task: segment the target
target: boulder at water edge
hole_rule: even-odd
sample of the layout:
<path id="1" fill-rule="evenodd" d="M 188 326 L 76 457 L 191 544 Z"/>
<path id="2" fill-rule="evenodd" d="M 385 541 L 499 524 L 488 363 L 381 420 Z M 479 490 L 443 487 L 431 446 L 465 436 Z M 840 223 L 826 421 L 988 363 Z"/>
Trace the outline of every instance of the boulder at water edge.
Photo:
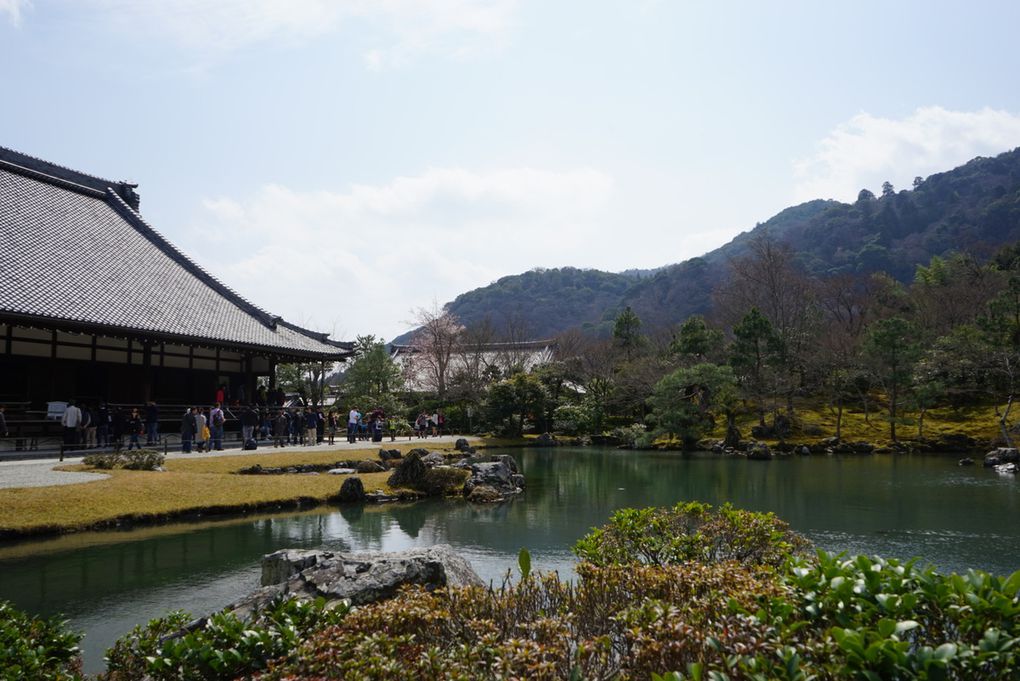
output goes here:
<path id="1" fill-rule="evenodd" d="M 338 502 L 349 503 L 364 502 L 366 499 L 366 493 L 361 479 L 357 477 L 350 477 L 344 481 L 336 498 Z"/>
<path id="2" fill-rule="evenodd" d="M 325 598 L 327 602 L 346 600 L 358 605 L 391 598 L 405 585 L 420 585 L 430 589 L 452 586 L 481 586 L 482 582 L 469 563 L 447 544 L 392 553 L 376 552 L 354 553 L 285 549 L 263 557 L 262 588 L 228 607 L 237 616 L 246 617 L 259 610 L 277 596 L 291 596 L 303 599 Z"/>
<path id="3" fill-rule="evenodd" d="M 520 474 L 517 464 L 513 457 L 508 455 L 498 455 L 492 461 L 482 462 L 473 462 L 468 465 L 470 476 L 464 486 L 464 491 L 470 497 L 474 489 L 481 486 L 490 487 L 502 497 L 518 494 L 522 492 L 525 484 L 524 476 Z"/>

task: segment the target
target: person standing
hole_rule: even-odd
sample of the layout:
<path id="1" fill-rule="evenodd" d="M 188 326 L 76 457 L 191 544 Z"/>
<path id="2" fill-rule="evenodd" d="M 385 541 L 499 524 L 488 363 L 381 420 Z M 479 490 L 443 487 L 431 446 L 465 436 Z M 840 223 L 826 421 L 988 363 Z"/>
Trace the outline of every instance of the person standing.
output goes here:
<path id="1" fill-rule="evenodd" d="M 221 406 L 221 402 L 216 402 L 210 413 L 210 421 L 211 441 L 210 448 L 219 451 L 223 450 L 224 427 L 226 418 Z"/>
<path id="2" fill-rule="evenodd" d="M 78 433 L 81 422 L 81 413 L 79 408 L 75 406 L 73 401 L 69 401 L 61 420 L 64 433 L 64 444 L 73 446 L 78 444 Z"/>
<path id="3" fill-rule="evenodd" d="M 258 414 L 250 407 L 245 409 L 242 415 L 242 446 L 250 440 L 254 438 L 255 429 L 258 424 Z"/>
<path id="4" fill-rule="evenodd" d="M 5 415 L 5 405 L 0 404 L 0 437 L 7 438 L 9 434 L 7 423 Z"/>
<path id="5" fill-rule="evenodd" d="M 305 430 L 306 428 L 305 443 L 308 446 L 315 446 L 317 439 L 318 417 L 315 409 L 309 408 L 305 412 Z"/>
<path id="6" fill-rule="evenodd" d="M 196 447 L 198 452 L 203 452 L 209 432 L 206 417 L 200 408 L 195 408 L 195 431 Z"/>
<path id="7" fill-rule="evenodd" d="M 105 403 L 101 403 L 98 408 L 96 413 L 97 421 L 97 447 L 104 448 L 110 445 L 110 415 L 108 407 Z"/>
<path id="8" fill-rule="evenodd" d="M 433 437 L 438 436 L 439 422 L 439 417 L 438 410 L 431 415 L 429 419 L 429 423 Z"/>
<path id="9" fill-rule="evenodd" d="M 127 420 L 127 427 L 129 435 L 129 444 L 128 449 L 129 451 L 134 447 L 141 450 L 139 437 L 143 430 L 143 423 L 142 418 L 137 408 L 133 408 L 130 415 Z"/>
<path id="10" fill-rule="evenodd" d="M 155 401 L 149 401 L 145 409 L 145 422 L 146 444 L 150 446 L 158 443 L 158 433 L 159 411 Z"/>
<path id="11" fill-rule="evenodd" d="M 338 425 L 338 416 L 334 408 L 328 412 L 327 421 L 328 443 L 332 446 L 335 442 L 335 437 Z"/>
<path id="12" fill-rule="evenodd" d="M 82 413 L 82 427 L 84 435 L 84 446 L 87 448 L 96 448 L 97 421 L 96 412 L 86 404 L 81 407 Z"/>
<path id="13" fill-rule="evenodd" d="M 349 413 L 347 426 L 348 440 L 349 444 L 354 444 L 356 440 L 358 424 L 361 417 L 361 415 L 356 407 L 352 407 Z"/>
<path id="14" fill-rule="evenodd" d="M 125 416 L 123 410 L 119 407 L 115 407 L 111 420 L 111 429 L 115 451 L 121 451 L 123 444 L 123 437 L 125 430 Z"/>
<path id="15" fill-rule="evenodd" d="M 277 415 L 275 419 L 273 428 L 274 442 L 274 447 L 285 447 L 289 436 L 289 420 L 285 411 L 281 410 Z"/>
<path id="16" fill-rule="evenodd" d="M 192 441 L 194 439 L 196 427 L 195 412 L 197 411 L 194 407 L 186 410 L 182 418 L 181 431 L 182 453 L 191 453 Z"/>

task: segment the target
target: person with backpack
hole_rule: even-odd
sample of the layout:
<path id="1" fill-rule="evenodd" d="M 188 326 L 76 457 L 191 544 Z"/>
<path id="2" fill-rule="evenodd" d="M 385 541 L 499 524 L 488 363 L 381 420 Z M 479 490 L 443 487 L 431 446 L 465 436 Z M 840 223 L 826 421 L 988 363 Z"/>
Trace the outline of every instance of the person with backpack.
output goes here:
<path id="1" fill-rule="evenodd" d="M 221 406 L 221 402 L 216 402 L 210 413 L 210 426 L 211 438 L 210 449 L 219 451 L 223 450 L 224 427 L 226 418 Z"/>

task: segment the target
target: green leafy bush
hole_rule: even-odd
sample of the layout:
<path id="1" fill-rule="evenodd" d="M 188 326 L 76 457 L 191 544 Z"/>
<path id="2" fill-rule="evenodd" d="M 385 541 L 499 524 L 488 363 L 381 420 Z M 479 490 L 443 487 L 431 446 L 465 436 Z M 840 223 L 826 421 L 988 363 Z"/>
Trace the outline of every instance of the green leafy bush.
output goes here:
<path id="1" fill-rule="evenodd" d="M 728 505 L 717 508 L 698 502 L 687 502 L 668 508 L 622 509 L 613 514 L 608 525 L 594 530 L 579 541 L 573 549 L 580 559 L 599 565 L 623 565 L 637 563 L 664 565 L 695 561 L 710 563 L 734 560 L 743 564 L 779 567 L 793 554 L 806 548 L 809 544 L 773 514 L 752 512 L 735 509 Z"/>
<path id="2" fill-rule="evenodd" d="M 16 609 L 9 603 L 0 601 L 0 679 L 14 681 L 29 679 L 44 681 L 69 681 L 82 679 L 79 643 L 82 635 L 67 631 L 65 622 L 55 618 L 44 619 L 30 616 Z"/>
<path id="3" fill-rule="evenodd" d="M 265 668 L 270 660 L 287 658 L 307 636 L 316 630 L 340 622 L 349 611 L 345 603 L 328 609 L 323 599 L 312 602 L 293 599 L 277 599 L 249 620 L 242 619 L 231 613 L 219 613 L 212 616 L 203 624 L 189 631 L 185 628 L 191 618 L 187 613 L 177 612 L 150 622 L 146 627 L 136 627 L 132 633 L 118 641 L 107 653 L 107 673 L 100 678 L 106 681 L 126 681 L 147 677 L 156 681 L 184 679 L 209 681 L 233 679 L 251 674 Z"/>

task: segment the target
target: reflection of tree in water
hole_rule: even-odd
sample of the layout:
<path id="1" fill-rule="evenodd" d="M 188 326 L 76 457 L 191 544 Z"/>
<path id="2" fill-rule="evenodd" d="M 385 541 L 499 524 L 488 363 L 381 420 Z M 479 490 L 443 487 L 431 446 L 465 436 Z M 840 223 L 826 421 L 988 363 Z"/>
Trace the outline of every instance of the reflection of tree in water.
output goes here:
<path id="1" fill-rule="evenodd" d="M 426 523 L 430 515 L 429 511 L 424 505 L 418 504 L 405 505 L 395 506 L 391 508 L 390 513 L 402 531 L 408 536 L 412 538 L 418 538 L 419 534 Z"/>
<path id="2" fill-rule="evenodd" d="M 364 504 L 360 503 L 346 503 L 338 506 L 337 508 L 340 515 L 345 520 L 351 525 L 360 524 L 364 515 Z"/>

